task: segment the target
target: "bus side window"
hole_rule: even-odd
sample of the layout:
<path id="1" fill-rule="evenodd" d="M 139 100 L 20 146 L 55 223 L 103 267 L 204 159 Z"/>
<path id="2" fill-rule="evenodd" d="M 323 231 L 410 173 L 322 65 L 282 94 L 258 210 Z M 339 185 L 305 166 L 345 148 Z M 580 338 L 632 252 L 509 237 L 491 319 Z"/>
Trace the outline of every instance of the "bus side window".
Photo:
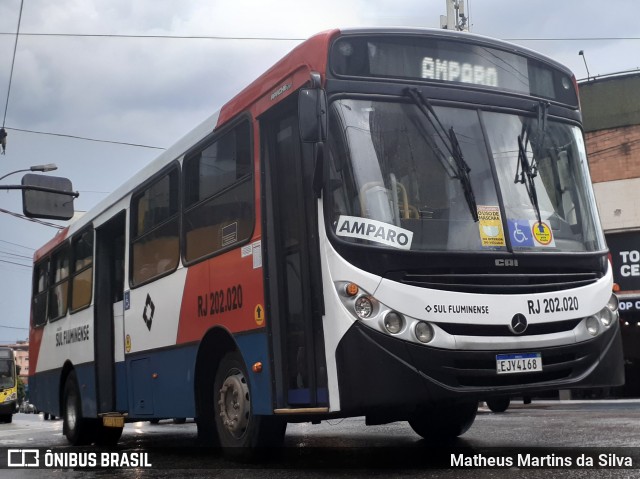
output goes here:
<path id="1" fill-rule="evenodd" d="M 179 260 L 179 192 L 179 172 L 178 168 L 173 168 L 150 185 L 132 197 L 132 215 L 131 282 L 134 287 L 170 272 L 177 268 Z"/>
<path id="2" fill-rule="evenodd" d="M 243 122 L 230 131 L 217 138 L 202 150 L 187 157 L 184 162 L 184 180 L 185 184 L 183 225 L 185 233 L 185 258 L 188 263 L 233 246 L 249 238 L 253 230 L 254 206 L 254 191 L 251 179 L 252 166 L 250 129 L 248 122 Z"/>
<path id="3" fill-rule="evenodd" d="M 37 263 L 34 268 L 33 302 L 32 305 L 32 318 L 34 326 L 40 326 L 45 324 L 47 320 L 48 288 L 49 284 L 48 276 L 49 268 L 49 259 L 47 258 Z"/>
<path id="4" fill-rule="evenodd" d="M 64 247 L 53 253 L 50 265 L 51 269 L 50 278 L 49 304 L 47 317 L 51 321 L 58 319 L 66 315 L 67 311 L 68 297 L 69 256 L 69 249 L 67 244 Z"/>
<path id="5" fill-rule="evenodd" d="M 72 270 L 71 289 L 71 296 L 70 307 L 72 313 L 90 305 L 92 297 L 93 267 L 93 229 L 89 229 L 80 234 L 72 240 L 72 259 L 71 266 Z"/>

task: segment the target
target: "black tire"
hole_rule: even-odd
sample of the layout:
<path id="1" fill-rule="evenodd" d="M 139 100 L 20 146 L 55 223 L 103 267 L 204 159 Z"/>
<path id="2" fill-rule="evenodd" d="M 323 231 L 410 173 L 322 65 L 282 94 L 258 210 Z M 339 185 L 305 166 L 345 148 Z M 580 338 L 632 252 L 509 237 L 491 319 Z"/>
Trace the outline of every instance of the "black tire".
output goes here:
<path id="1" fill-rule="evenodd" d="M 8 414 L 0 416 L 0 422 L 8 423 L 12 423 L 12 414 Z"/>
<path id="2" fill-rule="evenodd" d="M 491 398 L 485 401 L 488 407 L 492 412 L 497 413 L 501 413 L 505 412 L 508 408 L 510 404 L 510 397 L 494 397 L 496 398 Z"/>
<path id="3" fill-rule="evenodd" d="M 428 441 L 433 442 L 451 441 L 463 434 L 470 428 L 476 417 L 478 402 L 463 403 L 441 404 L 430 407 L 426 407 L 413 414 L 409 420 L 409 424 L 416 433 Z"/>
<path id="4" fill-rule="evenodd" d="M 95 428 L 96 424 L 94 420 L 82 417 L 82 404 L 75 371 L 71 371 L 66 380 L 63 393 L 63 433 L 73 446 L 90 444 L 94 438 Z"/>
<path id="5" fill-rule="evenodd" d="M 106 427 L 102 424 L 98 423 L 96 427 L 95 436 L 95 441 L 96 445 L 107 447 L 114 447 L 118 442 L 123 432 L 123 428 L 119 427 Z"/>
<path id="6" fill-rule="evenodd" d="M 174 424 L 185 424 L 186 422 L 186 418 L 174 418 L 173 421 Z"/>
<path id="7" fill-rule="evenodd" d="M 160 420 L 161 419 L 155 418 L 150 420 L 149 419 L 150 424 L 159 424 Z"/>
<path id="8" fill-rule="evenodd" d="M 286 422 L 279 417 L 269 416 L 257 416 L 252 414 L 250 385 L 243 359 L 237 351 L 225 355 L 218 367 L 214 382 L 214 392 L 213 396 L 215 412 L 214 416 L 215 424 L 221 446 L 228 457 L 244 460 L 253 458 L 257 453 L 256 449 L 262 447 L 276 447 L 282 444 L 286 428 Z"/>
<path id="9" fill-rule="evenodd" d="M 43 413 L 43 420 L 45 421 L 49 420 L 49 413 L 45 413 L 47 412 Z"/>

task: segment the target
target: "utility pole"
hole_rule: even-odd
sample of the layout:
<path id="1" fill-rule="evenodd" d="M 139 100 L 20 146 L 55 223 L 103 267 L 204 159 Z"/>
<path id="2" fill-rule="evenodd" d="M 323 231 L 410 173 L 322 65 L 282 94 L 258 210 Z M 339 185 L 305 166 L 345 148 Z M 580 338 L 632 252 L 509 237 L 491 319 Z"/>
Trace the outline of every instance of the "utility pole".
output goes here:
<path id="1" fill-rule="evenodd" d="M 446 0 L 447 15 L 441 15 L 440 18 L 441 28 L 445 29 L 461 31 L 468 31 L 468 18 L 465 14 L 464 0 Z"/>

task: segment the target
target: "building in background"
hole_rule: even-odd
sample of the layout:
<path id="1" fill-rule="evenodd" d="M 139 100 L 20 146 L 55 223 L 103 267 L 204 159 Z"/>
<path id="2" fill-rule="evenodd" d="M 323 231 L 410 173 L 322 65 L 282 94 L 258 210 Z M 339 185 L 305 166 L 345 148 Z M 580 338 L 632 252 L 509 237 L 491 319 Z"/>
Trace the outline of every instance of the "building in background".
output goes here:
<path id="1" fill-rule="evenodd" d="M 626 379 L 625 394 L 632 396 L 640 396 L 640 70 L 632 73 L 609 75 L 590 79 L 579 84 L 580 98 L 582 107 L 588 157 L 600 217 L 610 251 L 614 272 L 614 280 L 619 287 L 623 345 L 626 364 Z"/>

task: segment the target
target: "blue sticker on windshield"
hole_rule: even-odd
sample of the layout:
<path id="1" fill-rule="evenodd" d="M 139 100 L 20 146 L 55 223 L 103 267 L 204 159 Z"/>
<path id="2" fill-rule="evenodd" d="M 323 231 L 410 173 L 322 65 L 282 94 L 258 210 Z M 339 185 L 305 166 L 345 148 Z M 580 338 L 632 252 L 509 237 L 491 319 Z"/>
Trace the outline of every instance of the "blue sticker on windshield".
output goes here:
<path id="1" fill-rule="evenodd" d="M 509 219 L 508 222 L 509 235 L 513 247 L 534 247 L 534 241 L 528 220 L 524 219 L 517 220 Z"/>

